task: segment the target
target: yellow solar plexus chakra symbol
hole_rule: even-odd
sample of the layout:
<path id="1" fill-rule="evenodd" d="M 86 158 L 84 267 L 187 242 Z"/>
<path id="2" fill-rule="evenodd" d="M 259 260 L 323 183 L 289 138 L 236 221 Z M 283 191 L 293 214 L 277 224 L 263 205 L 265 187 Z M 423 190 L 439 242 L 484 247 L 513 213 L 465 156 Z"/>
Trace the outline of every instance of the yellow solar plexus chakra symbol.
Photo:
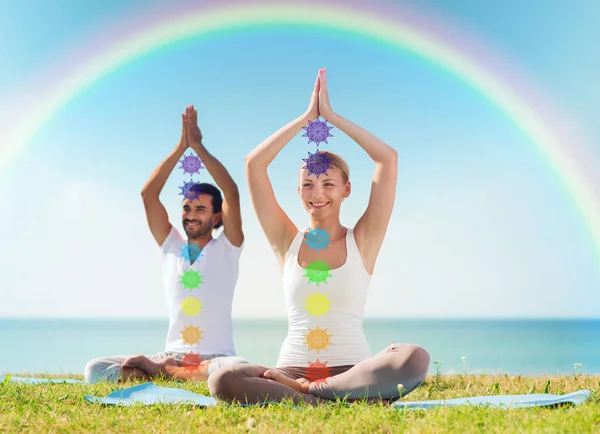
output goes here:
<path id="1" fill-rule="evenodd" d="M 187 315 L 194 316 L 192 315 L 197 315 L 202 309 L 202 305 L 203 303 L 198 300 L 198 299 L 190 297 L 181 302 L 181 307 L 183 312 Z"/>
<path id="2" fill-rule="evenodd" d="M 322 315 L 327 315 L 327 311 L 330 310 L 330 306 L 329 306 L 332 301 L 327 298 L 327 295 L 317 292 L 313 294 L 310 294 L 309 298 L 304 301 L 306 305 L 306 309 L 309 313 L 318 317 Z"/>

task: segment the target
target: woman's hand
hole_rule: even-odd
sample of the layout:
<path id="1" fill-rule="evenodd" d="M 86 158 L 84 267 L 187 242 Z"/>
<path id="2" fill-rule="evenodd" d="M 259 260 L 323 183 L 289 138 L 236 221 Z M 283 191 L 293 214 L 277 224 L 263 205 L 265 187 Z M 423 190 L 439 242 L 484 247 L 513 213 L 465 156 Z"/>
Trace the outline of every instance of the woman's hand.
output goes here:
<path id="1" fill-rule="evenodd" d="M 319 110 L 320 116 L 327 120 L 331 119 L 332 115 L 334 114 L 331 108 L 328 93 L 326 70 L 325 68 L 319 70 L 319 75 L 318 80 L 320 84 L 319 89 L 319 95 L 318 99 L 319 103 Z"/>
<path id="2" fill-rule="evenodd" d="M 319 111 L 319 89 L 320 85 L 319 80 L 320 72 L 317 76 L 307 111 L 304 115 L 310 120 L 314 120 L 318 118 L 320 114 Z"/>
<path id="3" fill-rule="evenodd" d="M 310 382 L 306 379 L 302 378 L 294 380 L 275 370 L 267 370 L 263 375 L 264 378 L 279 382 L 299 392 L 307 394 L 309 393 L 309 386 Z"/>

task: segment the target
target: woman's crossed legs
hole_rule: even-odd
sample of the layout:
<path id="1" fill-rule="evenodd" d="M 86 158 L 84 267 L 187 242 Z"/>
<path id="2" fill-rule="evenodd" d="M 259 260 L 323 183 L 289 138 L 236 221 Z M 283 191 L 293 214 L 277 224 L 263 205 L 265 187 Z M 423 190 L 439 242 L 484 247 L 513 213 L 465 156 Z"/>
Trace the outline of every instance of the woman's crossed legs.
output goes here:
<path id="1" fill-rule="evenodd" d="M 306 376 L 306 368 L 298 367 L 289 367 L 270 369 L 262 366 L 245 364 L 229 366 L 218 370 L 208 379 L 208 385 L 212 396 L 225 401 L 246 403 L 279 402 L 286 398 L 296 403 L 301 401 L 311 404 L 318 404 L 322 399 L 331 400 L 338 398 L 356 399 L 369 398 L 396 399 L 401 396 L 397 385 L 402 384 L 403 396 L 415 389 L 425 380 L 429 368 L 430 358 L 426 350 L 416 345 L 408 344 L 392 344 L 372 357 L 353 366 L 341 366 L 329 368 L 329 378 L 310 382 L 302 379 Z"/>

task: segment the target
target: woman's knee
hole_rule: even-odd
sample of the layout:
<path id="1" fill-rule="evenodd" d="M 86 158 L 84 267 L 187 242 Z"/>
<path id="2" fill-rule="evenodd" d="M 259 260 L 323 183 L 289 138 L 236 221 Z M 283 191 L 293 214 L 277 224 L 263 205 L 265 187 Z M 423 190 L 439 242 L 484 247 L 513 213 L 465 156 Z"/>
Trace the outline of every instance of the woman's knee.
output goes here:
<path id="1" fill-rule="evenodd" d="M 417 345 L 411 344 L 410 354 L 409 359 L 409 363 L 416 373 L 417 371 L 420 376 L 424 379 L 427 375 L 429 369 L 430 361 L 430 356 L 427 350 L 422 347 Z"/>
<path id="2" fill-rule="evenodd" d="M 235 364 L 233 365 L 225 366 L 213 372 L 208 378 L 207 383 L 211 396 L 227 401 L 231 401 L 235 399 L 235 391 L 239 389 L 241 381 L 239 374 L 234 369 L 238 370 L 240 366 L 242 367 L 249 366 L 246 364 Z"/>
<path id="3" fill-rule="evenodd" d="M 427 375 L 430 363 L 430 354 L 422 347 L 415 344 L 401 344 L 398 343 L 389 345 L 387 351 L 390 352 L 398 353 L 398 361 L 405 367 L 410 367 L 411 371 L 420 376 L 425 376 Z"/>

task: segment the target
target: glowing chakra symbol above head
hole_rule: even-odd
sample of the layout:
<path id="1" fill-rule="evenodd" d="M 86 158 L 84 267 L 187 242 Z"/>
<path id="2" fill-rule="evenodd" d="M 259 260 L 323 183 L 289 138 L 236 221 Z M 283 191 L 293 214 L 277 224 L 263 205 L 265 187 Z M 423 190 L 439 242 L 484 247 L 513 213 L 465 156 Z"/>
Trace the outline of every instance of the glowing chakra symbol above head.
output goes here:
<path id="1" fill-rule="evenodd" d="M 193 289 L 198 288 L 201 283 L 202 285 L 202 276 L 197 272 L 193 270 L 188 270 L 190 271 L 185 271 L 181 277 L 181 281 L 180 283 L 184 285 L 184 288 Z"/>
<path id="2" fill-rule="evenodd" d="M 183 189 L 182 190 L 179 194 L 184 196 L 186 199 L 194 200 L 198 198 L 200 194 L 200 189 L 196 186 L 200 185 L 192 180 L 188 182 L 184 182 L 184 185 L 179 187 L 179 188 Z"/>
<path id="3" fill-rule="evenodd" d="M 181 304 L 182 311 L 187 315 L 194 316 L 192 315 L 197 315 L 202 309 L 202 304 L 204 304 L 197 299 L 193 298 L 189 297 L 191 298 L 186 298 Z"/>
<path id="4" fill-rule="evenodd" d="M 326 295 L 317 292 L 310 295 L 308 299 L 304 301 L 306 305 L 306 310 L 317 317 L 321 315 L 327 315 L 327 311 L 330 310 L 329 304 L 333 301 L 328 299 Z"/>
<path id="5" fill-rule="evenodd" d="M 328 152 L 317 152 L 312 155 L 309 150 L 309 157 L 306 159 L 301 159 L 307 164 L 301 168 L 309 171 L 308 176 L 314 174 L 318 177 L 323 174 L 327 175 L 327 169 L 333 169 L 333 166 L 331 164 L 332 158 L 328 156 Z"/>
<path id="6" fill-rule="evenodd" d="M 182 360 L 182 365 L 185 370 L 192 371 L 198 370 L 203 360 L 200 355 L 193 352 L 185 353 Z"/>
<path id="7" fill-rule="evenodd" d="M 196 261 L 200 257 L 202 257 L 200 247 L 194 243 L 190 243 L 184 245 L 180 250 L 180 254 L 184 259 L 185 261 L 192 262 Z"/>
<path id="8" fill-rule="evenodd" d="M 318 259 L 308 264 L 308 268 L 305 268 L 306 274 L 301 277 L 308 277 L 309 283 L 314 282 L 318 287 L 320 283 L 327 283 L 327 278 L 334 277 L 328 272 L 331 270 L 326 264 Z"/>
<path id="9" fill-rule="evenodd" d="M 308 143 L 314 142 L 318 146 L 320 142 L 328 143 L 327 140 L 328 137 L 334 137 L 329 132 L 334 128 L 328 126 L 326 120 L 322 121 L 318 118 L 313 121 L 309 120 L 309 124 L 303 128 L 307 132 L 301 137 L 308 137 L 309 140 Z"/>
<path id="10" fill-rule="evenodd" d="M 329 244 L 333 243 L 329 240 L 334 234 L 328 234 L 325 230 L 321 229 L 317 226 L 317 229 L 312 229 L 304 235 L 305 241 L 302 243 L 309 245 L 308 249 L 315 249 L 317 252 L 322 249 L 325 250 Z"/>
<path id="11" fill-rule="evenodd" d="M 309 334 L 303 335 L 306 339 L 305 344 L 309 345 L 309 350 L 315 350 L 318 354 L 321 351 L 326 351 L 327 346 L 333 343 L 329 340 L 332 336 L 327 333 L 327 329 L 320 329 L 318 325 L 317 328 L 313 330 L 309 328 Z"/>
<path id="12" fill-rule="evenodd" d="M 202 338 L 203 332 L 198 327 L 192 326 L 186 326 L 182 332 L 181 331 L 182 338 L 184 342 L 191 345 L 199 342 Z"/>
<path id="13" fill-rule="evenodd" d="M 197 156 L 190 154 L 189 156 L 185 156 L 179 162 L 183 165 L 179 168 L 184 170 L 184 174 L 188 172 L 191 176 L 195 173 L 199 174 L 201 169 L 203 169 L 202 160 Z"/>
<path id="14" fill-rule="evenodd" d="M 327 378 L 331 376 L 331 368 L 327 367 L 327 362 L 321 362 L 318 358 L 315 363 L 308 362 L 309 366 L 306 370 L 306 378 L 311 382 L 318 384 L 322 383 L 327 381 Z"/>

